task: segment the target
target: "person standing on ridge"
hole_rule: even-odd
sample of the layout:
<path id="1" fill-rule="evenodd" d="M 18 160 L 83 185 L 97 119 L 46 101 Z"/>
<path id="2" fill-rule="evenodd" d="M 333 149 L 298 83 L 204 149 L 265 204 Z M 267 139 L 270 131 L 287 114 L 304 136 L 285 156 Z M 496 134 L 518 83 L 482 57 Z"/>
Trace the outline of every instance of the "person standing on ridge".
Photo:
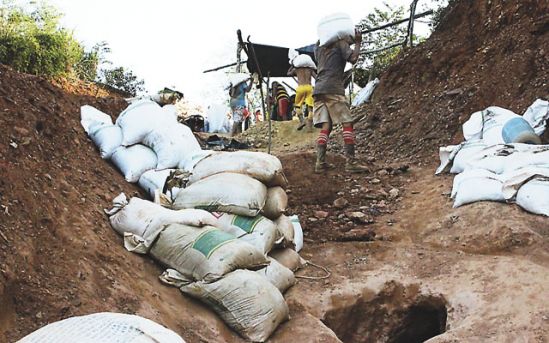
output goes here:
<path id="1" fill-rule="evenodd" d="M 317 157 L 315 165 L 315 173 L 323 173 L 329 168 L 325 160 L 326 156 L 328 138 L 334 124 L 342 124 L 343 128 L 344 148 L 346 160 L 345 171 L 352 173 L 370 172 L 367 167 L 359 164 L 355 156 L 355 138 L 353 126 L 353 118 L 351 117 L 349 105 L 345 97 L 344 76 L 344 70 L 347 62 L 354 64 L 358 60 L 362 38 L 361 32 L 355 29 L 354 43 L 351 37 L 338 40 L 324 46 L 320 46 L 320 42 L 316 43 L 315 56 L 317 63 L 317 76 L 313 95 L 314 101 L 313 120 L 315 127 L 321 128 L 317 141 Z M 349 45 L 353 43 L 356 45 L 353 50 Z"/>

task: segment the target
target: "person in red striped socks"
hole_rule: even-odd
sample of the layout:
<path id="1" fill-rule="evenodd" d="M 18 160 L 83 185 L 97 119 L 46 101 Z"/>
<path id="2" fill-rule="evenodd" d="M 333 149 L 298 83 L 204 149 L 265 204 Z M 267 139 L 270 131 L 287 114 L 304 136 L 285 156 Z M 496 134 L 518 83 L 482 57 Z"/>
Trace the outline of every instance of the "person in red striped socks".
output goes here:
<path id="1" fill-rule="evenodd" d="M 315 173 L 323 173 L 330 167 L 326 162 L 326 154 L 327 144 L 333 125 L 342 124 L 343 128 L 344 148 L 346 160 L 345 171 L 353 173 L 359 173 L 370 172 L 367 167 L 359 164 L 355 156 L 355 138 L 352 119 L 349 106 L 345 97 L 344 76 L 344 70 L 347 62 L 354 64 L 358 59 L 362 37 L 361 31 L 356 30 L 354 40 L 355 47 L 351 50 L 352 38 L 339 40 L 333 43 L 322 46 L 317 42 L 315 53 L 315 57 L 318 63 L 316 83 L 313 94 L 314 99 L 313 120 L 315 127 L 321 128 L 317 141 L 317 157 L 315 165 Z"/>

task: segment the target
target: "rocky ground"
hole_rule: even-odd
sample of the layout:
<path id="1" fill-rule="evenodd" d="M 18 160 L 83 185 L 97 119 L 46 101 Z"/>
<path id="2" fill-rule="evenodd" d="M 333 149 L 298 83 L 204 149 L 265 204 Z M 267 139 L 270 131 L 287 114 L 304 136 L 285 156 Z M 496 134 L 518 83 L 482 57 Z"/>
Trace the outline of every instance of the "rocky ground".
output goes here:
<path id="1" fill-rule="evenodd" d="M 406 53 L 383 75 L 372 103 L 354 110 L 361 161 L 370 165 L 372 173 L 352 176 L 343 172 L 339 132 L 334 132 L 328 158 L 337 167 L 324 175 L 313 174 L 315 133 L 296 132 L 294 123 L 276 123 L 272 150 L 282 161 L 289 180 L 289 213 L 298 214 L 304 230 L 305 246 L 301 256 L 330 270 L 331 277 L 323 280 L 302 279 L 285 294 L 291 310 L 291 320 L 281 326 L 272 337 L 272 342 L 419 342 L 431 338 L 429 342 L 547 342 L 549 335 L 549 228 L 547 218 L 526 213 L 513 204 L 476 203 L 453 210 L 449 194 L 452 176 L 434 176 L 438 146 L 460 141 L 460 126 L 473 111 L 500 104 L 521 114 L 536 98 L 548 96 L 549 4 L 543 1 L 473 1 L 459 0 L 430 40 Z M 53 83 L 35 76 L 18 74 L 0 65 L 0 202 L 0 341 L 12 342 L 50 322 L 73 316 L 104 311 L 135 313 L 167 326 L 190 342 L 239 342 L 243 340 L 205 306 L 158 281 L 162 268 L 148 258 L 126 252 L 120 237 L 111 229 L 103 210 L 119 192 L 146 197 L 138 188 L 125 182 L 113 166 L 102 160 L 79 124 L 79 107 L 87 103 L 115 116 L 126 106 L 123 100 L 91 86 L 60 81 Z M 266 129 L 258 127 L 246 134 L 257 150 L 266 150 Z M 297 274 L 304 276 L 321 275 L 318 270 L 309 265 Z"/>

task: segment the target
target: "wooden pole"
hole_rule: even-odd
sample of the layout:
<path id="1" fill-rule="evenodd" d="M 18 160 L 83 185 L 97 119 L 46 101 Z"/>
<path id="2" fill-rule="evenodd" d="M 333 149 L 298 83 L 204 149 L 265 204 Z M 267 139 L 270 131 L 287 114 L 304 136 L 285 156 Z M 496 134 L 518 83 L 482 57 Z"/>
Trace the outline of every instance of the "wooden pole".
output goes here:
<path id="1" fill-rule="evenodd" d="M 404 19 L 393 22 L 377 27 L 369 29 L 363 30 L 361 34 L 365 34 L 373 32 L 404 23 L 409 21 L 411 19 L 408 18 Z M 424 17 L 433 14 L 433 10 L 429 10 L 429 11 L 424 12 L 413 16 L 414 19 L 416 19 Z"/>
<path id="2" fill-rule="evenodd" d="M 226 68 L 233 67 L 231 66 L 235 66 L 240 63 L 239 62 L 236 62 L 232 63 L 218 67 L 210 69 L 203 71 L 203 73 L 207 73 L 220 70 Z M 247 63 L 247 61 L 242 61 L 241 64 Z"/>

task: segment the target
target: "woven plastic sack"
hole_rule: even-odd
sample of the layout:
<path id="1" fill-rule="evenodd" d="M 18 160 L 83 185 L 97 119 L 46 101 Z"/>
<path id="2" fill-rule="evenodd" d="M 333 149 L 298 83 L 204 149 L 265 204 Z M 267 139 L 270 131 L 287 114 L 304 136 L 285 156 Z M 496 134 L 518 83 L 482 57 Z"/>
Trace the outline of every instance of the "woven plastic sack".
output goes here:
<path id="1" fill-rule="evenodd" d="M 266 217 L 270 219 L 275 219 L 281 216 L 286 210 L 288 202 L 288 198 L 286 193 L 282 187 L 277 186 L 277 187 L 268 188 L 267 193 L 266 201 L 264 206 L 262 210 L 262 214 Z"/>
<path id="2" fill-rule="evenodd" d="M 184 343 L 184 340 L 174 332 L 148 319 L 134 315 L 104 312 L 82 316 L 72 317 L 67 319 L 52 323 L 34 332 L 20 340 L 19 343 L 102 343 L 108 342 L 133 343 Z"/>
<path id="3" fill-rule="evenodd" d="M 279 232 L 275 224 L 270 220 L 260 215 L 253 217 L 249 217 L 225 213 L 212 213 L 218 220 L 220 228 L 234 235 L 240 239 L 252 245 L 261 251 L 266 254 L 272 249 L 275 243 L 279 238 Z"/>
<path id="4" fill-rule="evenodd" d="M 281 323 L 289 319 L 289 309 L 280 291 L 264 277 L 255 272 L 247 270 L 237 270 L 228 274 L 222 279 L 212 283 L 202 282 L 196 282 L 188 284 L 187 280 L 178 273 L 172 270 L 167 270 L 161 277 L 162 281 L 174 286 L 179 287 L 182 292 L 198 299 L 210 306 L 225 322 L 229 326 L 246 339 L 255 342 L 265 342 Z"/>
<path id="5" fill-rule="evenodd" d="M 121 146 L 122 140 L 122 132 L 120 127 L 116 125 L 102 125 L 98 126 L 93 126 L 90 132 L 90 137 L 95 144 L 98 148 L 103 159 L 109 159 L 115 150 Z"/>
<path id="6" fill-rule="evenodd" d="M 282 249 L 276 249 L 270 252 L 269 256 L 287 268 L 294 272 L 306 265 L 306 261 L 294 250 L 289 248 L 284 248 Z"/>
<path id="7" fill-rule="evenodd" d="M 348 14 L 342 13 L 334 13 L 334 14 L 323 17 L 318 24 L 317 31 L 320 43 L 320 46 L 328 45 L 338 40 L 342 39 L 353 38 L 355 34 L 355 28 L 351 18 Z"/>
<path id="8" fill-rule="evenodd" d="M 226 274 L 237 269 L 259 269 L 268 265 L 268 261 L 262 252 L 248 243 L 238 240 L 235 236 L 210 226 L 200 228 L 177 224 L 172 224 L 167 226 L 161 231 L 149 252 L 153 257 L 168 267 L 176 270 L 190 280 L 202 280 L 209 282 L 217 280 Z"/>
<path id="9" fill-rule="evenodd" d="M 290 218 L 284 215 L 282 215 L 274 221 L 276 225 L 281 237 L 277 243 L 284 247 L 295 248 L 295 229 Z"/>
<path id="10" fill-rule="evenodd" d="M 113 208 L 106 213 L 110 215 L 109 220 L 114 230 L 125 237 L 125 248 L 131 251 L 141 253 L 146 253 L 158 235 L 165 225 L 176 223 L 200 227 L 207 225 L 215 226 L 218 225 L 217 219 L 208 212 L 203 210 L 189 209 L 180 210 L 176 211 L 165 208 L 153 202 L 134 197 L 128 202 L 126 197 L 123 193 L 113 200 Z"/>
<path id="11" fill-rule="evenodd" d="M 145 172 L 156 168 L 157 162 L 157 157 L 153 150 L 141 144 L 137 144 L 126 148 L 122 146 L 115 150 L 110 158 L 114 164 L 121 172 L 125 176 L 126 181 L 134 183 L 138 181 L 141 175 Z"/>
<path id="12" fill-rule="evenodd" d="M 234 173 L 220 173 L 203 179 L 197 182 L 192 184 L 179 192 L 174 202 L 173 207 L 177 209 L 188 208 L 194 208 L 203 209 L 214 212 L 226 212 L 240 215 L 253 217 L 259 214 L 265 204 L 267 192 L 265 185 L 258 181 L 248 176 Z"/>
<path id="13" fill-rule="evenodd" d="M 154 129 L 143 138 L 143 144 L 151 148 L 156 154 L 158 158 L 156 169 L 159 170 L 178 167 L 181 161 L 188 159 L 201 149 L 199 144 L 189 127 L 178 123 L 172 126 L 160 127 Z"/>
<path id="14" fill-rule="evenodd" d="M 271 257 L 268 257 L 270 264 L 266 267 L 255 272 L 264 277 L 272 284 L 282 293 L 286 292 L 285 291 L 296 283 L 296 279 L 293 272 L 288 268 L 283 265 Z"/>
<path id="15" fill-rule="evenodd" d="M 113 121 L 109 115 L 89 105 L 85 105 L 81 107 L 81 124 L 84 129 L 86 133 L 90 134 L 91 128 L 95 126 L 95 127 L 103 125 L 104 126 L 113 125 Z"/>
<path id="16" fill-rule="evenodd" d="M 253 178 L 260 181 L 270 187 L 277 186 L 286 187 L 288 182 L 283 172 L 282 165 L 279 159 L 275 156 L 260 152 L 234 151 L 236 152 L 223 152 L 215 153 L 199 161 L 194 167 L 189 182 L 191 184 L 212 175 L 224 172 L 230 172 L 248 175 Z"/>

